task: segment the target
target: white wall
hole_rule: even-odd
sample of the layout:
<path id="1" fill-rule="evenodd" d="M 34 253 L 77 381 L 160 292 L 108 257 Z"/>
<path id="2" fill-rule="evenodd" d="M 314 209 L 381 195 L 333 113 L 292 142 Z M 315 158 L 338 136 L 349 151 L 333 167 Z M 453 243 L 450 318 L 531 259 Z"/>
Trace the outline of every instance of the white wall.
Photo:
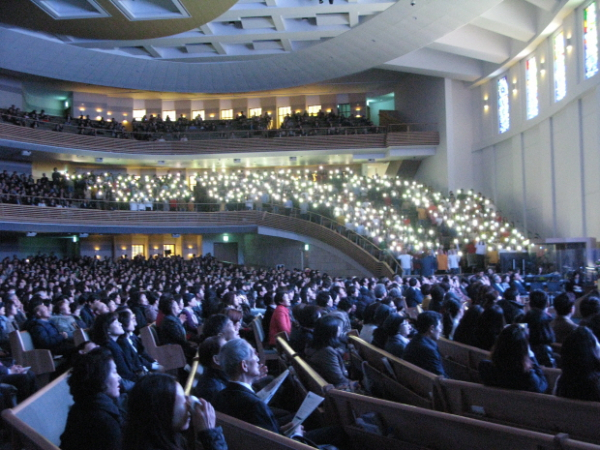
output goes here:
<path id="1" fill-rule="evenodd" d="M 552 36 L 542 43 L 531 53 L 500 76 L 507 75 L 510 84 L 516 81 L 517 91 L 510 94 L 511 125 L 508 132 L 499 135 L 496 105 L 496 79 L 471 90 L 476 99 L 469 118 L 474 125 L 472 152 L 470 159 L 474 188 L 495 201 L 502 214 L 515 221 L 518 226 L 542 237 L 600 237 L 600 179 L 598 175 L 600 167 L 599 138 L 600 74 L 588 80 L 583 79 L 583 57 L 582 40 L 578 31 L 581 26 L 581 9 L 565 19 L 559 30 L 563 30 L 566 36 L 572 35 L 573 50 L 566 52 L 567 70 L 567 96 L 556 103 L 554 99 Z M 539 116 L 526 121 L 525 60 L 534 54 L 539 62 L 544 59 L 546 72 L 538 76 L 539 96 Z M 483 108 L 487 102 L 489 109 Z"/>

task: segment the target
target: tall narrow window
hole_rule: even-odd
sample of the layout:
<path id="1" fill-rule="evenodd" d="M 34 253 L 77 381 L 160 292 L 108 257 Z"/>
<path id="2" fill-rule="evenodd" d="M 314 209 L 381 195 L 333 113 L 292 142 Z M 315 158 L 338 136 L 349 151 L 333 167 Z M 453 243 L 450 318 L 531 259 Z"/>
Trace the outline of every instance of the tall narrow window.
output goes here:
<path id="1" fill-rule="evenodd" d="M 589 6 L 584 9 L 584 20 L 583 24 L 584 46 L 585 78 L 589 78 L 595 75 L 598 71 L 598 35 L 596 19 L 597 11 L 596 2 L 594 1 Z"/>
<path id="2" fill-rule="evenodd" d="M 258 107 L 260 108 L 250 108 L 249 111 L 249 117 L 260 117 L 262 114 L 262 108 Z"/>
<path id="3" fill-rule="evenodd" d="M 537 67 L 537 61 L 535 56 L 526 60 L 526 96 L 527 118 L 528 120 L 537 116 L 539 112 L 538 90 Z"/>
<path id="4" fill-rule="evenodd" d="M 224 109 L 222 110 L 221 111 L 221 119 L 224 120 L 229 120 L 233 119 L 233 109 Z"/>
<path id="5" fill-rule="evenodd" d="M 564 33 L 560 31 L 554 38 L 553 46 L 554 58 L 554 93 L 555 101 L 560 101 L 566 96 L 566 71 L 565 48 L 565 42 Z"/>
<path id="6" fill-rule="evenodd" d="M 203 121 L 205 118 L 205 110 L 193 110 L 192 113 L 192 119 L 196 120 L 199 116 Z"/>
<path id="7" fill-rule="evenodd" d="M 175 110 L 163 110 L 162 113 L 162 118 L 163 120 L 167 120 L 167 116 L 168 117 L 170 121 L 176 121 L 177 119 Z"/>
<path id="8" fill-rule="evenodd" d="M 507 77 L 503 77 L 498 80 L 497 93 L 498 91 L 498 108 L 499 128 L 499 132 L 503 133 L 509 130 L 510 126 L 510 117 L 509 94 L 509 87 Z"/>
<path id="9" fill-rule="evenodd" d="M 145 256 L 144 251 L 144 245 L 131 245 L 131 257 L 133 258 L 139 255 L 144 256 Z"/>

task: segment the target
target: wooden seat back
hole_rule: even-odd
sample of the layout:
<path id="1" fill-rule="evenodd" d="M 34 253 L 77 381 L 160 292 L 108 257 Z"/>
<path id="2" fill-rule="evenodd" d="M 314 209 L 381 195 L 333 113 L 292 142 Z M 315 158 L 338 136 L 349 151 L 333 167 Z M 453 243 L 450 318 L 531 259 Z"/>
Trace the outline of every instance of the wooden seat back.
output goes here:
<path id="1" fill-rule="evenodd" d="M 149 355 L 153 358 L 168 371 L 180 368 L 186 366 L 186 359 L 182 347 L 177 344 L 156 345 L 158 341 L 155 330 L 152 329 L 153 325 L 149 325 L 140 329 L 140 337 L 145 348 Z"/>
<path id="2" fill-rule="evenodd" d="M 440 390 L 445 400 L 447 412 L 458 415 L 552 434 L 566 433 L 573 439 L 600 444 L 600 430 L 592 424 L 597 422 L 600 417 L 600 403 L 565 399 L 550 395 L 513 390 L 495 388 L 473 383 L 447 379 L 441 379 L 440 384 Z"/>
<path id="3" fill-rule="evenodd" d="M 259 356 L 261 362 L 264 363 L 269 360 L 276 360 L 278 357 L 277 352 L 274 350 L 264 348 L 265 335 L 264 330 L 262 324 L 262 315 L 258 315 L 251 321 L 251 326 L 255 340 L 255 347 Z"/>
<path id="4" fill-rule="evenodd" d="M 386 375 L 390 373 L 388 367 L 391 367 L 394 377 L 390 376 L 390 380 L 398 383 L 404 388 L 405 394 L 402 401 L 417 406 L 433 409 L 437 408 L 443 410 L 443 406 L 435 404 L 441 399 L 438 395 L 438 381 L 440 377 L 394 356 L 387 352 L 376 347 L 357 337 L 351 336 L 349 339 L 363 359 L 368 362 L 371 367 Z M 397 390 L 397 394 L 402 391 Z"/>
<path id="5" fill-rule="evenodd" d="M 438 349 L 444 360 L 444 365 L 450 377 L 450 378 L 465 381 L 480 382 L 478 367 L 481 360 L 490 360 L 490 352 L 474 347 L 444 338 L 441 338 L 437 341 L 438 345 Z"/>
<path id="6" fill-rule="evenodd" d="M 83 329 L 76 329 L 73 333 L 73 340 L 76 347 L 85 342 L 90 341 L 89 336 L 87 331 Z"/>
<path id="7" fill-rule="evenodd" d="M 516 449 L 527 450 L 580 449 L 599 450 L 598 446 L 571 440 L 567 437 L 535 432 L 481 421 L 360 395 L 341 391 L 333 390 L 329 395 L 336 413 L 337 422 L 347 433 L 354 449 L 359 450 L 369 449 L 386 450 L 411 449 L 462 450 L 466 448 L 473 450 L 512 450 Z M 368 431 L 357 423 L 357 419 L 366 414 L 374 416 L 381 422 L 383 429 L 381 435 L 374 430 Z"/>
<path id="8" fill-rule="evenodd" d="M 56 370 L 54 360 L 50 350 L 44 349 L 35 349 L 32 340 L 30 333 L 26 331 L 14 331 L 9 334 L 9 340 L 12 354 L 15 360 L 16 364 L 26 367 L 31 367 L 31 370 L 38 376 L 51 373 Z"/>
<path id="9" fill-rule="evenodd" d="M 21 448 L 45 450 L 59 450 L 60 437 L 65 427 L 69 409 L 73 402 L 67 382 L 68 373 L 65 373 L 15 407 L 2 412 L 3 419 L 9 425 L 13 438 L 14 448 Z"/>
<path id="10" fill-rule="evenodd" d="M 255 426 L 221 413 L 217 412 L 217 424 L 223 428 L 224 435 L 228 445 L 229 450 L 263 450 L 267 449 L 272 450 L 314 450 L 314 448 L 276 433 Z"/>

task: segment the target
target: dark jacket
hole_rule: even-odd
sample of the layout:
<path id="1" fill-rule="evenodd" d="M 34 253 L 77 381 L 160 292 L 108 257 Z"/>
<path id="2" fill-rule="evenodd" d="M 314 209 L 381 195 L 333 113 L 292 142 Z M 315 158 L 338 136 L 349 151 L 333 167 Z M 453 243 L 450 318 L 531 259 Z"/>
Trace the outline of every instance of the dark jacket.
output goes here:
<path id="1" fill-rule="evenodd" d="M 33 318 L 28 322 L 28 330 L 30 334 L 35 348 L 40 349 L 47 349 L 53 352 L 59 348 L 64 343 L 66 339 L 50 321 Z"/>
<path id="2" fill-rule="evenodd" d="M 479 363 L 479 372 L 482 383 L 488 386 L 541 393 L 545 393 L 548 387 L 548 383 L 544 374 L 537 362 L 533 361 L 533 366 L 531 370 L 526 373 L 513 373 L 503 370 L 494 366 L 492 362 L 488 360 L 484 360 Z"/>
<path id="3" fill-rule="evenodd" d="M 442 362 L 442 358 L 438 350 L 437 341 L 422 334 L 418 334 L 413 337 L 411 341 L 406 347 L 404 353 L 404 360 L 432 373 L 446 377 L 447 377 Z"/>
<path id="4" fill-rule="evenodd" d="M 197 383 L 193 391 L 194 395 L 204 399 L 213 404 L 216 394 L 227 387 L 228 379 L 223 371 L 212 367 L 207 367 L 199 378 Z"/>
<path id="5" fill-rule="evenodd" d="M 402 358 L 407 344 L 405 344 L 403 340 L 398 336 L 388 337 L 384 347 L 384 350 L 399 358 Z"/>
<path id="6" fill-rule="evenodd" d="M 406 289 L 404 294 L 407 306 L 408 307 L 415 307 L 422 303 L 423 299 L 423 295 L 419 289 L 414 287 L 410 287 Z"/>
<path id="7" fill-rule="evenodd" d="M 310 347 L 306 349 L 305 356 L 306 361 L 329 383 L 333 384 L 336 387 L 342 387 L 349 386 L 351 381 L 348 377 L 348 372 L 345 366 L 342 353 L 338 349 L 329 346 L 316 350 Z"/>
<path id="8" fill-rule="evenodd" d="M 563 375 L 557 380 L 556 393 L 557 396 L 571 399 L 600 402 L 600 372 L 594 372 L 587 375 L 576 377 L 571 377 Z"/>
<path id="9" fill-rule="evenodd" d="M 62 435 L 60 448 L 64 450 L 121 450 L 122 424 L 120 411 L 113 400 L 105 394 L 101 393 L 78 401 L 72 406 L 69 412 L 65 429 Z"/>
<path id="10" fill-rule="evenodd" d="M 193 357 L 195 353 L 195 348 L 193 348 L 191 344 L 186 338 L 186 332 L 184 326 L 178 318 L 172 315 L 166 315 L 163 319 L 161 323 L 157 328 L 158 335 L 161 345 L 168 344 L 176 344 L 181 345 L 187 358 Z"/>
<path id="11" fill-rule="evenodd" d="M 278 423 L 271 409 L 252 391 L 238 383 L 229 382 L 225 389 L 221 390 L 215 397 L 214 408 L 218 411 L 243 421 L 276 433 L 280 432 Z"/>
<path id="12" fill-rule="evenodd" d="M 142 369 L 137 367 L 134 361 L 127 356 L 119 344 L 111 339 L 102 345 L 102 346 L 108 349 L 111 353 L 116 366 L 117 372 L 123 379 L 133 381 L 138 381 L 140 378 L 139 370 Z"/>
<path id="13" fill-rule="evenodd" d="M 501 307 L 503 311 L 505 319 L 506 324 L 509 325 L 515 323 L 515 320 L 524 314 L 523 311 L 524 306 L 512 300 L 501 299 L 503 300 L 498 301 L 497 305 Z"/>

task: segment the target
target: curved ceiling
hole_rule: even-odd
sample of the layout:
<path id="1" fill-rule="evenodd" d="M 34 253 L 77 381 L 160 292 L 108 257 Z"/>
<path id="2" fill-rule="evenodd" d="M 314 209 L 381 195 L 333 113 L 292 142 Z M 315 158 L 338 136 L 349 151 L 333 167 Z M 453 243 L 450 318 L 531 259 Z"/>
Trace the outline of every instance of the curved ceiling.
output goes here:
<path id="1" fill-rule="evenodd" d="M 57 35 L 99 40 L 125 40 L 157 38 L 182 33 L 211 21 L 229 10 L 238 0 L 81 0 L 3 0 L 1 8 L 1 21 L 6 24 Z"/>
<path id="2" fill-rule="evenodd" d="M 376 68 L 449 77 L 473 82 L 482 79 L 507 65 L 559 25 L 561 18 L 584 0 L 399 0 L 334 0 L 333 4 L 320 4 L 315 0 L 240 0 L 235 5 L 211 22 L 177 34 L 159 38 L 147 35 L 142 39 L 92 39 L 30 31 L 4 23 L 0 29 L 0 68 L 16 72 L 82 83 L 140 90 L 192 93 L 227 93 L 262 91 L 300 86 L 350 75 Z M 142 3 L 164 3 L 178 0 L 137 0 Z M 94 2 L 94 0 L 34 0 L 61 2 Z M 101 0 L 127 3 L 133 0 Z"/>

